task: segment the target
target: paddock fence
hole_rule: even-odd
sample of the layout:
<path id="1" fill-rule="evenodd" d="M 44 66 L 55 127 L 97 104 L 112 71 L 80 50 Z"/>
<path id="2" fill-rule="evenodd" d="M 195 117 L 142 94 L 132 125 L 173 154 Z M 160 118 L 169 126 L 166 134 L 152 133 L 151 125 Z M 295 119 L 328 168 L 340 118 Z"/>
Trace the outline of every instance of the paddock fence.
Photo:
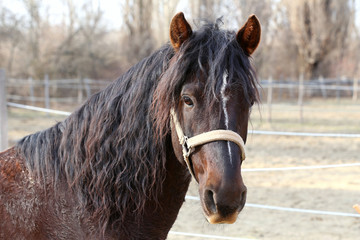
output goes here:
<path id="1" fill-rule="evenodd" d="M 0 137 L 0 149 L 4 149 L 8 142 L 7 133 L 7 117 L 6 106 L 8 102 L 32 106 L 33 107 L 42 107 L 46 109 L 57 108 L 73 109 L 82 103 L 93 94 L 103 89 L 113 81 L 107 80 L 95 80 L 87 78 L 69 79 L 50 79 L 46 73 L 43 79 L 34 79 L 30 77 L 27 79 L 20 79 L 6 78 L 5 70 L 1 70 L 0 73 Z M 333 99 L 337 101 L 345 100 L 350 100 L 354 103 L 358 103 L 360 94 L 359 79 L 350 79 L 345 77 L 341 77 L 336 79 L 325 79 L 321 77 L 318 79 L 307 81 L 300 75 L 298 79 L 278 80 L 273 80 L 272 77 L 260 80 L 259 92 L 262 105 L 267 108 L 265 112 L 267 121 L 271 122 L 275 111 L 279 111 L 273 104 L 283 102 L 292 103 L 291 107 L 286 111 L 294 111 L 298 112 L 298 118 L 300 122 L 304 122 L 304 105 L 306 101 L 314 98 Z M 261 133 L 264 134 L 282 134 L 280 133 Z M 261 134 L 254 130 L 254 134 Z M 283 107 L 280 111 L 284 111 Z"/>
<path id="2" fill-rule="evenodd" d="M 43 79 L 34 80 L 33 78 L 23 79 L 17 79 L 9 78 L 5 80 L 6 84 L 6 93 L 8 101 L 16 101 L 20 103 L 25 103 L 33 105 L 41 105 L 48 108 L 50 102 L 57 103 L 80 103 L 85 99 L 89 97 L 94 93 L 102 89 L 113 81 L 107 80 L 95 80 L 87 78 L 69 79 L 50 79 L 46 74 Z M 345 77 L 341 77 L 336 79 L 322 78 L 306 81 L 300 75 L 299 79 L 278 80 L 274 80 L 270 77 L 259 81 L 260 85 L 260 96 L 262 103 L 266 103 L 270 105 L 275 102 L 293 102 L 304 103 L 305 99 L 316 98 L 335 98 L 339 101 L 344 98 L 351 99 L 355 102 L 359 99 L 360 92 L 359 79 L 350 79 Z"/>
<path id="3" fill-rule="evenodd" d="M 268 209 L 278 211 L 295 212 L 307 214 L 328 215 L 332 216 L 360 218 L 360 214 L 354 213 L 337 212 L 329 211 L 324 211 L 312 209 L 307 209 L 284 207 L 250 203 L 245 204 L 246 207 L 255 208 Z M 320 169 L 332 168 L 353 167 L 360 167 L 360 162 L 356 163 L 342 164 L 319 165 L 313 166 L 284 167 L 282 168 L 248 168 L 242 169 L 242 172 L 256 172 L 279 171 L 290 171 L 299 170 Z M 355 138 L 360 138 L 360 134 L 329 134 L 325 133 L 321 134 L 317 133 L 307 133 L 285 132 L 256 131 L 255 131 L 248 132 L 252 134 L 278 135 L 291 136 L 314 137 Z M 205 234 L 170 231 L 169 234 L 191 237 L 202 239 L 206 238 L 215 239 L 243 240 L 251 240 L 247 238 L 239 238 Z M 61 111 L 37 107 L 14 103 L 8 102 L 6 106 L 11 107 L 20 108 L 35 111 L 39 111 L 47 113 L 63 115 L 67 116 L 71 114 L 70 112 Z M 191 196 L 187 195 L 185 198 L 188 200 L 200 201 L 200 197 Z"/>
<path id="4" fill-rule="evenodd" d="M 329 211 L 324 211 L 313 209 L 306 209 L 285 207 L 268 205 L 250 203 L 246 203 L 246 207 L 254 208 L 267 209 L 277 211 L 294 212 L 306 214 L 325 215 L 341 217 L 345 217 L 360 218 L 360 214 L 356 213 L 339 212 Z M 279 171 L 290 171 L 299 170 L 320 169 L 332 168 L 355 167 L 360 167 L 360 162 L 355 163 L 341 164 L 318 165 L 314 166 L 282 167 L 284 168 L 248 168 L 242 169 L 242 172 L 256 172 Z M 307 133 L 285 132 L 256 131 L 255 131 L 248 132 L 252 134 L 278 135 L 291 136 L 312 137 L 355 138 L 360 138 L 360 134 L 331 134 Z M 192 233 L 175 231 L 170 231 L 169 234 L 174 235 L 184 236 L 202 239 L 217 239 L 240 240 L 252 240 L 247 238 L 242 238 L 222 236 L 196 233 Z M 46 113 L 63 115 L 67 116 L 71 114 L 70 112 L 61 111 L 37 107 L 14 103 L 8 102 L 6 106 L 11 107 L 20 108 L 35 111 L 46 112 Z M 186 195 L 186 200 L 195 201 L 200 201 L 199 197 Z"/>
<path id="5" fill-rule="evenodd" d="M 105 87 L 110 82 L 102 82 L 86 79 L 80 80 L 76 79 L 70 80 L 51 80 L 50 82 L 46 76 L 43 80 L 19 80 L 11 79 L 6 82 L 5 72 L 0 69 L 0 122 L 1 126 L 0 131 L 0 150 L 7 148 L 7 108 L 20 108 L 35 111 L 45 112 L 49 114 L 69 115 L 70 112 L 51 109 L 52 103 L 56 104 L 69 103 L 70 105 L 79 104 L 92 94 L 97 91 Z M 351 80 L 343 78 L 339 80 L 329 79 L 320 79 L 304 83 L 300 78 L 299 82 L 294 82 L 274 81 L 270 78 L 261 82 L 262 87 L 261 96 L 263 103 L 269 106 L 271 112 L 271 104 L 277 101 L 296 101 L 301 113 L 302 104 L 306 98 L 332 98 L 340 101 L 345 98 L 357 103 L 359 90 L 358 80 Z M 306 209 L 247 203 L 245 207 L 267 209 L 275 211 L 296 212 L 305 214 L 322 215 L 326 215 L 340 217 L 360 218 L 360 214 L 356 213 L 345 212 L 325 211 L 313 209 Z M 266 131 L 250 130 L 249 133 L 256 135 L 275 135 L 301 137 L 309 137 L 354 138 L 360 138 L 360 134 L 325 133 L 273 131 Z M 241 170 L 244 172 L 255 172 L 280 171 L 320 170 L 330 168 L 335 168 L 360 167 L 360 162 L 353 162 L 355 163 L 302 166 L 275 168 L 249 168 Z M 189 237 L 201 239 L 219 239 L 248 240 L 248 238 L 240 238 L 205 234 L 174 231 L 170 231 L 169 234 Z M 199 201 L 198 197 L 188 195 L 185 200 L 194 201 Z M 20 87 L 22 92 L 13 90 Z M 61 92 L 66 93 L 65 97 Z M 271 115 L 268 120 L 271 121 Z"/>

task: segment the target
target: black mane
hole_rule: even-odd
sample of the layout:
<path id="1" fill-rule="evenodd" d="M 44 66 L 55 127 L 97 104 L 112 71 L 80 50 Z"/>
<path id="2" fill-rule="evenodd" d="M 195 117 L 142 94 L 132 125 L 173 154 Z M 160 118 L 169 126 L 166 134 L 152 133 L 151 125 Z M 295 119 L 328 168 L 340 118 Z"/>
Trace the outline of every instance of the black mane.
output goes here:
<path id="1" fill-rule="evenodd" d="M 217 101 L 221 86 L 221 80 L 225 70 L 234 82 L 229 82 L 241 88 L 248 103 L 257 100 L 256 78 L 249 59 L 244 53 L 235 39 L 235 32 L 220 30 L 218 23 L 205 25 L 193 34 L 190 39 L 183 44 L 177 54 L 168 43 L 150 56 L 140 62 L 102 91 L 94 95 L 81 107 L 62 122 L 46 130 L 25 137 L 17 145 L 18 151 L 24 155 L 30 172 L 40 180 L 49 183 L 67 182 L 78 195 L 83 206 L 90 210 L 104 228 L 109 224 L 125 221 L 127 214 L 142 213 L 146 200 L 151 199 L 156 202 L 165 176 L 166 151 L 165 144 L 169 131 L 169 109 L 177 104 L 182 86 L 189 76 L 205 74 L 207 81 L 204 94 L 208 96 L 210 106 Z M 169 66 L 170 60 L 175 55 L 177 61 Z"/>
<path id="2" fill-rule="evenodd" d="M 80 199 L 84 206 L 91 209 L 101 221 L 105 224 L 119 217 L 111 215 L 120 212 L 123 219 L 127 211 L 142 210 L 146 199 L 152 198 L 156 201 L 157 193 L 161 193 L 161 185 L 164 178 L 165 156 L 164 144 L 154 140 L 152 121 L 149 111 L 153 93 L 160 75 L 165 70 L 170 59 L 174 53 L 172 47 L 166 45 L 134 66 L 122 76 L 102 91 L 95 94 L 79 109 L 73 113 L 65 120 L 46 130 L 25 137 L 17 145 L 19 151 L 25 155 L 28 167 L 38 178 L 56 183 L 60 180 L 65 180 L 75 191 L 80 193 Z"/>

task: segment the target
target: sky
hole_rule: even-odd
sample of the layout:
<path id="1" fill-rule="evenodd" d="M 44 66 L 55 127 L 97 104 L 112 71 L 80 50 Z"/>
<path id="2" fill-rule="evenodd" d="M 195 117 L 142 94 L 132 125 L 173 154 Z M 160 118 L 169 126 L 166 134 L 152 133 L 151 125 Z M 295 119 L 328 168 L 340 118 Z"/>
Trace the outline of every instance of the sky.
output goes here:
<path id="1" fill-rule="evenodd" d="M 120 13 L 121 11 L 120 1 L 108 0 L 99 0 L 97 1 L 93 1 L 93 7 L 96 8 L 100 3 L 100 7 L 104 12 L 104 16 L 105 20 L 112 24 L 114 24 L 119 21 L 121 21 Z M 43 3 L 44 7 L 43 11 L 48 11 L 49 15 L 49 20 L 53 23 L 59 23 L 61 22 L 66 11 L 66 7 L 63 0 L 44 0 Z M 23 15 L 26 11 L 23 3 L 19 0 L 0 0 L 4 6 L 8 8 L 12 11 Z M 79 1 L 74 1 L 76 5 L 80 7 L 85 1 L 81 0 Z"/>
<path id="2" fill-rule="evenodd" d="M 121 24 L 122 20 L 121 15 L 121 0 L 93 0 L 92 3 L 95 10 L 100 4 L 100 8 L 104 11 L 104 19 L 105 23 L 109 25 L 110 28 L 118 28 Z M 43 0 L 44 10 L 45 11 L 47 10 L 49 14 L 49 20 L 54 23 L 59 23 L 62 21 L 66 7 L 65 6 L 65 0 Z M 8 8 L 12 11 L 21 14 L 25 14 L 25 9 L 23 5 L 22 0 L 0 0 L 0 4 Z M 356 10 L 356 24 L 360 29 L 360 0 L 355 0 Z M 186 15 L 187 11 L 186 0 L 181 0 L 177 7 L 176 12 L 183 11 Z M 78 0 L 74 1 L 77 6 L 81 7 L 86 0 Z"/>
<path id="3" fill-rule="evenodd" d="M 121 4 L 121 0 L 93 0 L 92 2 L 94 10 L 99 6 L 104 12 L 104 19 L 105 23 L 110 25 L 109 27 L 117 28 L 121 25 L 122 19 L 121 13 L 122 9 Z M 64 16 L 64 12 L 66 12 L 66 8 L 65 4 L 66 0 L 42 0 L 44 6 L 42 10 L 49 12 L 49 20 L 53 23 L 61 23 Z M 0 0 L 0 5 L 2 5 L 14 12 L 24 15 L 26 12 L 24 5 L 21 0 Z M 183 11 L 186 13 L 186 0 L 180 0 L 176 10 L 179 11 Z M 77 0 L 73 2 L 77 5 L 75 6 L 81 7 L 86 0 Z"/>

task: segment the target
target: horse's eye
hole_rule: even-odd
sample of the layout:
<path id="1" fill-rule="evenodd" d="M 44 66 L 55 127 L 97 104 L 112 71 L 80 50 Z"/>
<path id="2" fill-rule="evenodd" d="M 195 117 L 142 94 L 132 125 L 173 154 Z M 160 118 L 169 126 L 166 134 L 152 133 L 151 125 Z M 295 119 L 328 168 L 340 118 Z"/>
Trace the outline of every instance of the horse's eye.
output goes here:
<path id="1" fill-rule="evenodd" d="M 190 97 L 186 96 L 183 96 L 183 100 L 185 104 L 191 107 L 194 105 L 194 104 Z"/>

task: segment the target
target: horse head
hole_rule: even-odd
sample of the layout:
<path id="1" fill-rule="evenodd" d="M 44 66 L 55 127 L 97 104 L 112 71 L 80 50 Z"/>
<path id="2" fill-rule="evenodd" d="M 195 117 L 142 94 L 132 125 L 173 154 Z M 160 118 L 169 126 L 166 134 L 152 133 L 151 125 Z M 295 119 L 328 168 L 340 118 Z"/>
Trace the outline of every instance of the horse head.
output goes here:
<path id="1" fill-rule="evenodd" d="M 160 84 L 166 85 L 169 90 L 174 88 L 174 93 L 170 94 L 173 105 L 170 111 L 172 116 L 170 120 L 172 145 L 177 159 L 189 168 L 190 172 L 199 184 L 199 191 L 202 207 L 207 219 L 211 223 L 233 223 L 245 204 L 247 190 L 241 175 L 241 168 L 242 162 L 245 158 L 245 151 L 243 145 L 246 141 L 249 115 L 252 104 L 258 100 L 258 94 L 256 88 L 256 78 L 248 58 L 257 47 L 260 40 L 260 24 L 255 16 L 250 16 L 246 23 L 237 33 L 220 31 L 217 26 L 209 26 L 204 31 L 194 32 L 182 13 L 178 13 L 173 19 L 170 26 L 170 38 L 175 54 L 170 61 L 168 70 L 163 74 Z"/>

